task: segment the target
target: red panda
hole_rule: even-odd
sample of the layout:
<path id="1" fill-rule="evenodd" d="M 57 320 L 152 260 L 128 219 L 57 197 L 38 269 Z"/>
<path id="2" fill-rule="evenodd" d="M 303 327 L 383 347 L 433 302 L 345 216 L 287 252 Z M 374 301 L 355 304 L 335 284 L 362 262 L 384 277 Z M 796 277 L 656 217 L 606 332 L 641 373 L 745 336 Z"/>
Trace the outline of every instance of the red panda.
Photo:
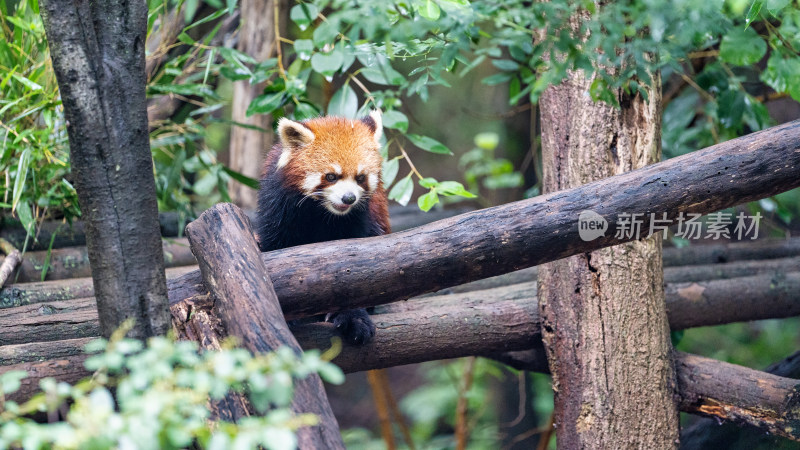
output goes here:
<path id="1" fill-rule="evenodd" d="M 364 118 L 354 120 L 337 117 L 324 117 L 298 122 L 284 118 L 280 119 L 277 129 L 279 141 L 268 154 L 260 182 L 256 230 L 261 252 L 299 245 L 334 240 L 382 235 L 390 232 L 387 195 L 382 185 L 381 174 L 382 158 L 379 152 L 382 132 L 381 114 L 377 109 Z M 367 343 L 374 336 L 375 327 L 364 308 L 331 314 L 327 317 L 348 342 L 355 344 Z"/>

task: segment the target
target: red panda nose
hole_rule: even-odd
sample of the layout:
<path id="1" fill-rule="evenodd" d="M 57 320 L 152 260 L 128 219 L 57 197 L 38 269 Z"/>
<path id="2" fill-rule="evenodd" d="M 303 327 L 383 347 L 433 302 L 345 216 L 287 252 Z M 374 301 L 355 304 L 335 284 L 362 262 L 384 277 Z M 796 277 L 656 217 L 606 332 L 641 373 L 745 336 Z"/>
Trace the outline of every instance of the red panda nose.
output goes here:
<path id="1" fill-rule="evenodd" d="M 347 193 L 343 195 L 342 200 L 343 203 L 348 205 L 352 205 L 356 200 L 356 196 L 352 193 Z"/>

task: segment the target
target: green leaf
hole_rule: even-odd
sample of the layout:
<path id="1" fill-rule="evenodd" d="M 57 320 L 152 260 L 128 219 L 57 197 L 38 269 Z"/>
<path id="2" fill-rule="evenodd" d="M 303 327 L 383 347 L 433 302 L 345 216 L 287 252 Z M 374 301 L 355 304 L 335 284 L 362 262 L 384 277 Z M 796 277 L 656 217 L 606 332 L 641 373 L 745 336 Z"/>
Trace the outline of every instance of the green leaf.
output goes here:
<path id="1" fill-rule="evenodd" d="M 482 149 L 489 150 L 494 150 L 499 143 L 499 134 L 492 132 L 486 132 L 477 134 L 474 138 L 474 142 L 476 146 Z"/>
<path id="2" fill-rule="evenodd" d="M 311 59 L 312 54 L 314 50 L 314 45 L 312 40 L 308 39 L 298 39 L 294 41 L 294 47 L 295 51 L 300 59 L 307 61 Z"/>
<path id="3" fill-rule="evenodd" d="M 492 64 L 497 68 L 504 71 L 517 71 L 519 68 L 519 64 L 515 61 L 504 59 L 499 60 L 491 60 Z"/>
<path id="4" fill-rule="evenodd" d="M 430 177 L 427 177 L 420 180 L 419 181 L 420 186 L 421 186 L 428 189 L 433 188 L 438 185 L 438 181 L 434 178 Z"/>
<path id="5" fill-rule="evenodd" d="M 792 2 L 792 0 L 767 0 L 766 3 L 767 10 L 774 16 L 780 18 L 778 13 Z"/>
<path id="6" fill-rule="evenodd" d="M 169 84 L 151 85 L 150 90 L 155 92 L 176 94 L 186 96 L 197 96 L 217 99 L 219 96 L 211 89 L 209 85 L 205 84 L 187 83 L 189 84 Z"/>
<path id="7" fill-rule="evenodd" d="M 422 136 L 414 134 L 407 134 L 406 137 L 416 146 L 426 151 L 439 154 L 443 154 L 452 155 L 453 153 L 443 144 L 436 140 L 426 136 Z"/>
<path id="8" fill-rule="evenodd" d="M 237 3 L 237 0 L 228 0 L 226 1 L 227 11 L 229 15 L 231 15 L 235 12 L 235 8 Z"/>
<path id="9" fill-rule="evenodd" d="M 745 28 L 747 29 L 752 22 L 757 19 L 762 8 L 765 0 L 754 0 L 746 16 L 746 24 Z"/>
<path id="10" fill-rule="evenodd" d="M 409 175 L 397 182 L 390 191 L 388 197 L 390 200 L 394 200 L 403 206 L 406 206 L 410 200 L 413 193 L 414 186 L 411 177 L 411 173 Z"/>
<path id="11" fill-rule="evenodd" d="M 394 110 L 390 110 L 383 113 L 382 120 L 384 127 L 398 130 L 403 133 L 407 132 L 409 123 L 407 117 L 402 113 L 398 111 Z"/>
<path id="12" fill-rule="evenodd" d="M 42 90 L 42 86 L 24 77 L 17 74 L 12 74 L 13 78 L 22 84 L 27 88 L 32 91 L 37 91 Z"/>
<path id="13" fill-rule="evenodd" d="M 322 22 L 314 31 L 312 37 L 314 43 L 316 47 L 321 49 L 327 44 L 331 44 L 338 35 L 338 30 L 332 26 L 329 22 Z"/>
<path id="14" fill-rule="evenodd" d="M 294 119 L 299 121 L 308 119 L 320 116 L 319 110 L 314 106 L 308 103 L 301 102 L 296 105 L 293 115 Z"/>
<path id="15" fill-rule="evenodd" d="M 382 168 L 382 173 L 381 178 L 384 186 L 390 186 L 394 181 L 399 170 L 399 161 L 397 157 L 392 159 L 384 162 Z"/>
<path id="16" fill-rule="evenodd" d="M 321 74 L 330 80 L 330 79 L 334 74 L 342 65 L 344 61 L 344 57 L 341 51 L 335 50 L 329 53 L 315 53 L 311 58 L 311 65 L 313 70 Z"/>
<path id="17" fill-rule="evenodd" d="M 28 170 L 30 160 L 31 148 L 27 146 L 20 155 L 15 176 L 12 195 L 12 209 L 16 208 L 24 191 L 27 178 Z"/>
<path id="18" fill-rule="evenodd" d="M 302 4 L 295 5 L 290 11 L 290 19 L 297 24 L 301 31 L 304 31 L 316 18 L 319 12 L 317 7 L 313 4 L 300 3 Z"/>
<path id="19" fill-rule="evenodd" d="M 435 187 L 427 193 L 423 195 L 418 198 L 418 206 L 421 210 L 426 212 L 430 210 L 435 204 L 439 203 L 439 198 Z"/>
<path id="20" fill-rule="evenodd" d="M 466 190 L 462 184 L 458 182 L 452 181 L 444 181 L 439 183 L 436 189 L 438 192 L 445 196 L 459 196 L 467 198 L 474 198 L 477 196 L 472 193 Z"/>
<path id="21" fill-rule="evenodd" d="M 28 235 L 33 235 L 35 231 L 35 222 L 30 204 L 26 201 L 22 201 L 17 204 L 16 212 L 23 227 L 26 231 Z"/>
<path id="22" fill-rule="evenodd" d="M 441 11 L 439 6 L 432 0 L 426 0 L 423 6 L 419 8 L 420 15 L 429 20 L 435 21 L 440 17 Z"/>
<path id="23" fill-rule="evenodd" d="M 763 57 L 767 50 L 767 43 L 752 29 L 733 28 L 722 40 L 720 46 L 719 56 L 721 60 L 737 66 L 751 65 L 757 62 Z"/>
<path id="24" fill-rule="evenodd" d="M 742 125 L 742 119 L 745 108 L 745 93 L 738 90 L 728 90 L 719 97 L 717 103 L 717 114 L 721 124 L 727 128 L 731 128 L 740 129 Z"/>
<path id="25" fill-rule="evenodd" d="M 774 52 L 768 61 L 766 69 L 761 73 L 761 80 L 776 91 L 789 93 L 794 100 L 800 100 L 800 58 L 782 58 L 778 52 Z"/>
<path id="26" fill-rule="evenodd" d="M 365 67 L 359 73 L 372 83 L 383 85 L 402 85 L 406 80 L 400 73 L 387 64 L 374 67 Z"/>
<path id="27" fill-rule="evenodd" d="M 247 117 L 252 116 L 254 114 L 268 114 L 274 111 L 283 105 L 285 100 L 285 96 L 283 92 L 274 93 L 264 94 L 257 97 L 251 102 L 247 109 L 246 114 Z"/>
<path id="28" fill-rule="evenodd" d="M 229 175 L 230 177 L 244 185 L 257 190 L 259 187 L 259 181 L 234 170 L 226 166 L 223 166 L 223 171 Z"/>
<path id="29" fill-rule="evenodd" d="M 345 84 L 332 96 L 328 108 L 327 114 L 337 116 L 353 119 L 356 117 L 358 109 L 358 97 L 352 88 L 347 84 Z"/>
<path id="30" fill-rule="evenodd" d="M 490 86 L 500 84 L 509 81 L 514 75 L 510 73 L 498 73 L 485 78 L 481 82 L 486 85 Z"/>
<path id="31" fill-rule="evenodd" d="M 21 386 L 21 381 L 28 376 L 27 372 L 20 370 L 13 370 L 0 374 L 0 390 L 4 394 L 9 394 L 14 392 L 18 390 Z"/>

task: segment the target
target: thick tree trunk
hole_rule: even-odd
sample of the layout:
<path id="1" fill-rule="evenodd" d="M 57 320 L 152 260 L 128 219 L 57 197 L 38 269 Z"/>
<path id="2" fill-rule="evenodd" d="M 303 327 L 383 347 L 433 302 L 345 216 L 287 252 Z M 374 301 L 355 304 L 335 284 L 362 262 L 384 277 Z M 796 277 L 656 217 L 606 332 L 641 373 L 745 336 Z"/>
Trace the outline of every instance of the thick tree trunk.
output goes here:
<path id="1" fill-rule="evenodd" d="M 257 244 L 248 219 L 240 209 L 230 204 L 219 204 L 204 212 L 198 219 L 187 226 L 187 233 L 193 251 L 197 257 L 204 280 L 212 295 L 216 315 L 227 333 L 238 338 L 242 346 L 254 354 L 275 351 L 280 347 L 287 346 L 299 354 L 301 349 L 285 321 L 268 273 L 261 259 Z M 296 380 L 292 408 L 294 414 L 311 413 L 318 417 L 319 425 L 298 429 L 297 434 L 299 448 L 344 449 L 337 422 L 330 408 L 321 379 L 318 375 L 312 374 L 303 379 Z"/>
<path id="2" fill-rule="evenodd" d="M 42 2 L 41 11 L 67 121 L 74 181 L 86 227 L 87 244 L 103 336 L 108 336 L 127 318 L 137 321 L 129 335 L 139 338 L 165 334 L 170 325 L 163 256 L 161 247 L 152 157 L 150 151 L 146 110 L 144 49 L 148 9 L 145 1 L 115 0 L 107 2 L 48 0 Z"/>
<path id="3" fill-rule="evenodd" d="M 678 410 L 672 396 L 675 377 L 672 363 L 670 337 L 664 300 L 661 234 L 651 237 L 549 263 L 539 268 L 539 305 L 543 322 L 543 336 L 553 378 L 555 397 L 555 418 L 558 447 L 564 449 L 675 448 L 678 437 Z M 575 71 L 560 85 L 549 88 L 541 97 L 544 192 L 556 192 L 637 169 L 660 161 L 660 80 L 657 76 L 648 91 L 649 101 L 617 91 L 620 109 L 592 100 L 588 94 L 592 80 Z"/>
<path id="4" fill-rule="evenodd" d="M 246 112 L 252 100 L 263 92 L 264 83 L 252 85 L 248 80 L 234 82 L 232 109 L 232 121 L 254 126 L 266 131 L 235 126 L 231 130 L 229 153 L 229 168 L 253 179 L 259 179 L 263 159 L 273 143 L 272 124 L 272 116 L 259 114 L 247 117 Z M 286 10 L 286 0 L 243 0 L 241 4 L 241 25 L 237 48 L 260 62 L 272 57 L 276 52 L 277 43 L 275 39 L 275 25 L 286 24 L 274 16 Z M 231 200 L 244 209 L 255 209 L 257 205 L 257 191 L 235 180 L 231 180 L 228 189 Z"/>

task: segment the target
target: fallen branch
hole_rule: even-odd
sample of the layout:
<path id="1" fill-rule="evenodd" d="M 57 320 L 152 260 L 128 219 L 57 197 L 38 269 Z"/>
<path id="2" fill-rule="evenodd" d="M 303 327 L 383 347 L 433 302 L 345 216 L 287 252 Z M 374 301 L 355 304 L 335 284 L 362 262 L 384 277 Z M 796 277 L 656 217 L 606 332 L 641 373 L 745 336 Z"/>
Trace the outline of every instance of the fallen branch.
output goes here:
<path id="1" fill-rule="evenodd" d="M 800 272 L 781 273 L 687 283 L 668 283 L 665 289 L 668 314 L 671 328 L 675 330 L 743 321 L 790 317 L 800 315 Z M 30 342 L 88 337 L 98 326 L 92 298 L 82 298 L 74 300 L 48 302 L 6 309 L 0 320 L 0 345 L 19 344 Z M 478 305 L 482 307 L 498 308 L 506 306 L 503 301 L 536 308 L 536 281 L 482 290 L 416 298 L 408 301 L 393 303 L 377 307 L 376 312 L 383 314 L 410 311 L 427 311 L 437 315 L 436 306 L 443 309 L 449 315 L 454 304 L 459 308 Z M 206 295 L 197 295 L 189 300 L 172 304 L 173 316 L 194 314 L 201 310 Z M 184 307 L 192 311 L 179 312 Z"/>
<path id="2" fill-rule="evenodd" d="M 736 261 L 750 261 L 800 256 L 800 237 L 786 239 L 768 239 L 749 241 L 692 245 L 681 249 L 673 248 L 664 248 L 663 253 L 664 266 L 684 266 L 706 264 L 728 263 Z"/>
<path id="3" fill-rule="evenodd" d="M 46 274 L 46 280 L 56 280 L 85 277 L 91 277 L 91 269 L 86 247 L 67 247 L 57 249 L 28 252 L 24 255 L 16 277 L 16 282 L 24 282 L 41 281 L 41 275 L 46 262 L 48 266 Z M 188 241 L 184 238 L 178 239 L 168 239 L 162 240 L 165 267 L 177 267 L 197 264 L 189 248 Z"/>
<path id="4" fill-rule="evenodd" d="M 75 278 L 73 279 L 26 283 L 6 286 L 0 292 L 0 309 L 15 307 L 36 303 L 67 300 L 79 298 L 94 297 L 94 291 L 92 278 Z M 167 279 L 177 278 L 190 272 L 197 270 L 197 266 L 179 266 L 166 269 Z"/>
<path id="5" fill-rule="evenodd" d="M 784 441 L 779 437 L 767 434 L 757 428 L 737 426 L 733 423 L 721 423 L 716 419 L 712 417 L 698 420 L 690 426 L 683 428 L 681 432 L 681 448 L 688 450 L 697 450 L 715 448 L 731 448 L 736 445 L 740 448 L 779 448 Z M 783 360 L 767 368 L 766 372 L 782 377 L 800 379 L 800 352 L 796 352 Z"/>
<path id="6" fill-rule="evenodd" d="M 410 230 L 383 236 L 301 246 L 266 253 L 262 255 L 287 318 L 292 318 L 386 303 L 509 272 L 631 240 L 633 236 L 616 239 L 613 232 L 588 242 L 580 238 L 577 225 L 580 212 L 591 210 L 608 220 L 610 230 L 616 230 L 619 214 L 642 214 L 642 230 L 648 230 L 651 212 L 661 218 L 662 212 L 673 222 L 680 212 L 704 214 L 779 193 L 800 185 L 800 121 L 795 121 L 666 161 L 571 189 L 453 217 Z M 198 272 L 170 282 L 170 298 L 173 303 L 202 292 Z"/>
<path id="7" fill-rule="evenodd" d="M 0 266 L 0 288 L 5 285 L 10 276 L 21 262 L 21 253 L 11 243 L 0 237 L 0 248 L 6 256 L 1 265 Z"/>
<path id="8" fill-rule="evenodd" d="M 204 212 L 198 219 L 187 226 L 187 234 L 190 240 L 192 250 L 197 257 L 204 280 L 214 298 L 214 309 L 228 335 L 238 338 L 242 346 L 253 353 L 264 353 L 274 351 L 281 347 L 288 347 L 300 353 L 301 349 L 284 320 L 278 299 L 263 263 L 248 219 L 239 207 L 229 204 L 219 204 Z M 298 448 L 345 449 L 337 422 L 332 412 L 320 377 L 316 374 L 311 374 L 296 381 L 292 401 L 292 410 L 295 414 L 312 413 L 320 420 L 317 425 L 297 429 Z"/>
<path id="9" fill-rule="evenodd" d="M 373 316 L 378 330 L 373 342 L 361 347 L 345 346 L 333 362 L 347 372 L 353 372 L 428 361 L 475 355 L 486 356 L 501 360 L 519 369 L 547 372 L 547 361 L 543 351 L 527 350 L 532 345 L 541 344 L 538 323 L 538 309 L 535 301 L 525 302 L 506 300 L 482 305 L 479 293 L 421 299 L 407 304 L 415 306 L 404 311 Z M 793 425 L 789 412 L 795 411 L 792 397 L 796 381 L 721 362 L 675 352 L 679 383 L 676 388 L 681 410 L 690 413 L 711 415 L 767 428 L 771 432 L 785 436 L 792 433 L 777 428 Z M 36 366 L 35 378 L 28 378 L 22 390 L 9 397 L 13 400 L 27 397 L 37 388 L 39 378 L 50 376 L 73 381 L 90 374 L 82 366 L 83 354 L 43 363 L 26 363 L 0 368 L 0 372 Z M 333 330 L 330 323 L 315 323 L 292 328 L 293 333 L 304 349 L 330 347 Z M 190 309 L 196 314 L 211 310 L 213 303 L 208 296 L 195 298 Z M 507 299 L 519 295 L 508 292 Z M 726 408 L 711 408 L 718 403 Z M 759 394 L 763 384 L 766 394 Z M 446 306 L 447 298 L 452 304 Z"/>

